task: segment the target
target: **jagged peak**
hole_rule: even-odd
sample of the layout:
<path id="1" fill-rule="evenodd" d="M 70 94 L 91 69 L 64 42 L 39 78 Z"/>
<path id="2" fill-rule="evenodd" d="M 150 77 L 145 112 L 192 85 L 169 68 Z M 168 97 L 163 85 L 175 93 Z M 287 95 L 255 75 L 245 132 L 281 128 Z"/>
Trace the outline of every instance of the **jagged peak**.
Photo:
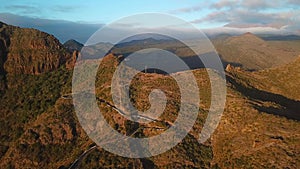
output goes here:
<path id="1" fill-rule="evenodd" d="M 63 44 L 70 43 L 74 43 L 81 44 L 82 46 L 82 44 L 74 39 L 70 39 L 68 40 Z"/>
<path id="2" fill-rule="evenodd" d="M 63 44 L 64 47 L 71 51 L 77 50 L 78 51 L 82 50 L 81 49 L 84 45 L 77 41 L 73 39 L 71 39 L 67 41 Z"/>

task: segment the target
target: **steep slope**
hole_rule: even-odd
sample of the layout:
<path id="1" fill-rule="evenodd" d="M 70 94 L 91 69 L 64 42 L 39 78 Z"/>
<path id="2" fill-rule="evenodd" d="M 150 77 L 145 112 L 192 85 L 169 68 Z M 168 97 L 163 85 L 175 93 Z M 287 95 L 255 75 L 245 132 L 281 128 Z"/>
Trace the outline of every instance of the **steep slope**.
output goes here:
<path id="1" fill-rule="evenodd" d="M 258 71 L 250 72 L 239 69 L 237 72 L 237 68 L 231 70 L 235 72 L 235 76 L 241 80 L 247 82 L 247 84 L 253 86 L 258 89 L 285 96 L 286 97 L 290 99 L 296 100 L 300 100 L 300 92 L 299 88 L 300 82 L 299 77 L 300 79 L 300 56 L 299 56 L 295 60 L 288 64 L 273 68 Z"/>
<path id="2" fill-rule="evenodd" d="M 267 91 L 274 93 L 280 94 L 292 99 L 299 100 L 300 100 L 300 87 L 299 89 L 300 83 L 300 54 L 297 59 L 294 61 L 286 65 L 275 68 L 260 71 L 256 72 L 253 72 L 254 77 L 258 77 L 256 78 L 262 83 L 261 88 Z"/>
<path id="3" fill-rule="evenodd" d="M 55 70 L 66 62 L 70 58 L 70 54 L 66 52 L 63 47 L 55 37 L 46 33 L 33 29 L 20 28 L 0 23 L 0 34 L 1 52 L 0 50 L 1 58 L 0 69 L 2 73 L 15 74 L 38 74 Z"/>
<path id="4" fill-rule="evenodd" d="M 219 39 L 213 40 L 213 44 L 215 45 L 216 49 L 224 61 L 229 63 L 238 65 L 246 69 L 253 70 L 257 70 L 274 67 L 281 65 L 287 64 L 293 60 L 299 55 L 300 51 L 294 48 L 290 48 L 289 46 L 282 47 L 278 44 L 276 45 L 271 42 L 265 41 L 258 37 L 250 33 L 247 33 L 239 36 L 235 36 L 224 39 Z M 280 43 L 285 44 L 285 41 L 281 41 Z"/>
<path id="5" fill-rule="evenodd" d="M 0 107 L 0 120 L 1 126 L 0 141 L 0 156 L 1 160 L 4 155 L 24 133 L 26 125 L 34 120 L 40 115 L 52 108 L 59 97 L 64 85 L 70 76 L 69 70 L 65 69 L 65 63 L 71 58 L 71 54 L 67 52 L 55 37 L 46 33 L 33 29 L 28 29 L 20 28 L 0 23 L 0 65 L 1 87 L 0 98 L 1 102 Z"/>
<path id="6" fill-rule="evenodd" d="M 299 148 L 300 137 L 299 133 L 300 107 L 300 101 L 293 100 L 297 97 L 298 90 L 296 85 L 299 83 L 298 76 L 299 60 L 287 65 L 277 68 L 255 72 L 250 72 L 230 66 L 227 67 L 228 92 L 226 108 L 221 121 L 217 129 L 212 138 L 212 144 L 214 155 L 213 163 L 222 168 L 297 168 L 300 163 Z M 291 95 L 294 91 L 296 95 Z"/>
<path id="7" fill-rule="evenodd" d="M 300 125 L 299 121 L 292 120 L 299 112 L 300 103 L 297 101 L 298 109 L 293 111 L 289 107 L 281 103 L 259 94 L 255 88 L 249 88 L 240 83 L 236 83 L 236 80 L 231 79 L 233 81 L 229 84 L 226 107 L 221 120 L 217 129 L 212 136 L 211 141 L 214 156 L 212 164 L 220 167 L 221 168 L 292 168 L 296 169 L 300 164 L 300 149 L 299 144 L 300 140 L 299 129 Z M 290 118 L 284 118 L 286 109 L 289 109 L 294 116 L 290 116 Z M 248 93 L 249 90 L 258 95 L 259 96 L 254 96 Z M 281 98 L 273 95 L 273 99 L 276 98 Z M 272 96 L 271 94 L 265 96 Z"/>

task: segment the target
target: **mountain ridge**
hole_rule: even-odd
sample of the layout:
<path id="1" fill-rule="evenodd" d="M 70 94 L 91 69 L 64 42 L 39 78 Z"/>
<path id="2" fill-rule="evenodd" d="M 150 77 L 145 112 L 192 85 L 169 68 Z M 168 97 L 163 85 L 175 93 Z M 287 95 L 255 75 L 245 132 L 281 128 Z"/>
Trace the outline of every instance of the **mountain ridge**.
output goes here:
<path id="1" fill-rule="evenodd" d="M 259 70 L 268 68 L 275 67 L 286 64 L 293 61 L 300 53 L 300 50 L 295 48 L 291 48 L 287 45 L 283 45 L 281 44 L 286 42 L 281 42 L 277 44 L 269 41 L 265 41 L 262 39 L 251 33 L 247 33 L 242 35 L 234 36 L 223 39 L 212 40 L 215 47 L 221 58 L 227 62 L 232 63 L 236 63 L 241 64 L 242 67 L 249 70 Z M 286 46 L 286 48 L 282 47 Z"/>
<path id="2" fill-rule="evenodd" d="M 22 73 L 29 74 L 39 74 L 44 72 L 48 72 L 56 69 L 60 66 L 64 64 L 71 56 L 66 52 L 64 48 L 57 39 L 53 36 L 35 29 L 23 28 L 16 27 L 4 24 L 2 24 L 0 35 L 1 35 L 1 39 L 7 39 L 7 42 L 1 42 L 6 44 L 0 53 L 8 52 L 5 54 L 1 55 L 2 62 L 1 65 L 3 65 L 2 69 L 4 69 L 7 73 L 12 74 L 18 74 Z M 9 32 L 5 31 L 9 29 Z"/>

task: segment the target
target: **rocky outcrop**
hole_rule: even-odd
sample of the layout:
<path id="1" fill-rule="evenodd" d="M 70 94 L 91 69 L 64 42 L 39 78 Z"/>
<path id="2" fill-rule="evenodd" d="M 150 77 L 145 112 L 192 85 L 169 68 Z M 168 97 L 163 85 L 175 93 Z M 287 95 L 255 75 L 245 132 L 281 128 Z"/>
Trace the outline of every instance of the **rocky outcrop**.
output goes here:
<path id="1" fill-rule="evenodd" d="M 4 74 L 5 73 L 4 70 L 4 62 L 6 61 L 6 57 L 8 52 L 8 47 L 10 43 L 9 35 L 11 34 L 12 30 L 12 29 L 7 28 L 7 26 L 3 23 L 0 22 L 0 74 Z"/>
<path id="2" fill-rule="evenodd" d="M 75 65 L 76 61 L 80 55 L 80 52 L 76 50 L 74 50 L 72 54 L 72 57 L 68 60 L 66 64 L 66 68 L 70 69 L 74 69 L 73 68 Z"/>
<path id="3" fill-rule="evenodd" d="M 0 52 L 0 73 L 3 75 L 8 74 L 38 74 L 51 71 L 56 69 L 66 62 L 71 56 L 55 37 L 46 33 L 33 29 L 21 28 L 8 25 L 0 22 L 0 45 L 1 43 Z"/>
<path id="4" fill-rule="evenodd" d="M 236 67 L 230 64 L 228 64 L 225 69 L 226 73 L 227 72 L 239 71 L 243 69 L 240 67 Z"/>

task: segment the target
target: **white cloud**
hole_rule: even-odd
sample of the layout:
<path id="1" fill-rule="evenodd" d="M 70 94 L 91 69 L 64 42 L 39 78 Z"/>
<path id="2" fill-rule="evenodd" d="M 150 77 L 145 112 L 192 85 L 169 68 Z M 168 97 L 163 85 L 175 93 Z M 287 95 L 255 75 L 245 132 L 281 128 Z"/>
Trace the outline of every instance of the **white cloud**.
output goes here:
<path id="1" fill-rule="evenodd" d="M 217 23 L 222 24 L 226 27 L 235 28 L 253 28 L 253 30 L 264 28 L 269 28 L 276 29 L 279 31 L 286 31 L 298 33 L 300 26 L 300 11 L 295 9 L 300 9 L 300 1 L 292 0 L 287 0 L 283 1 L 277 0 L 270 1 L 264 0 L 254 0 L 250 1 L 246 0 L 220 0 L 220 1 L 213 3 L 209 5 L 211 12 L 205 16 L 198 19 L 196 19 L 190 22 L 197 24 L 213 24 Z M 284 27 L 288 27 L 290 29 L 281 29 Z"/>
<path id="2" fill-rule="evenodd" d="M 186 13 L 197 11 L 201 11 L 199 10 L 203 9 L 203 6 L 199 5 L 199 6 L 190 7 L 182 8 L 170 11 L 171 14 Z"/>

